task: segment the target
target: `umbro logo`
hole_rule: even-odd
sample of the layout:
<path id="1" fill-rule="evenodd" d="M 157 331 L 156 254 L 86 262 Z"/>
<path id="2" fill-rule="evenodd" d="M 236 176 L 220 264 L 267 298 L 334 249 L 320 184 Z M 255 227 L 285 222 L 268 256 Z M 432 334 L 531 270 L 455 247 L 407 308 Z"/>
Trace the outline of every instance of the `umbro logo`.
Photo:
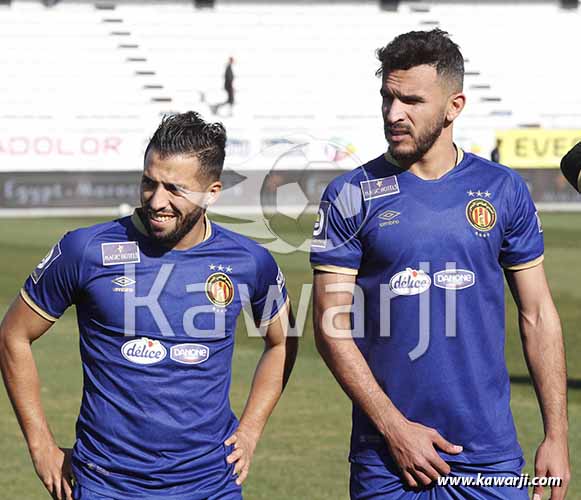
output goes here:
<path id="1" fill-rule="evenodd" d="M 400 215 L 400 212 L 393 211 L 391 210 L 387 210 L 379 215 L 378 217 L 383 220 L 389 221 L 395 218 Z"/>
<path id="2" fill-rule="evenodd" d="M 125 276 L 121 276 L 111 281 L 113 282 L 113 283 L 118 285 L 119 286 L 128 286 L 136 283 L 136 281 L 132 279 Z"/>
<path id="3" fill-rule="evenodd" d="M 136 281 L 126 276 L 121 276 L 112 280 L 112 283 L 118 286 L 113 288 L 113 292 L 134 292 L 134 288 L 129 288 L 136 283 Z"/>
<path id="4" fill-rule="evenodd" d="M 395 211 L 391 210 L 387 210 L 378 215 L 378 218 L 385 222 L 380 222 L 379 226 L 382 227 L 386 226 L 391 225 L 399 224 L 401 222 L 397 219 L 402 213 Z"/>

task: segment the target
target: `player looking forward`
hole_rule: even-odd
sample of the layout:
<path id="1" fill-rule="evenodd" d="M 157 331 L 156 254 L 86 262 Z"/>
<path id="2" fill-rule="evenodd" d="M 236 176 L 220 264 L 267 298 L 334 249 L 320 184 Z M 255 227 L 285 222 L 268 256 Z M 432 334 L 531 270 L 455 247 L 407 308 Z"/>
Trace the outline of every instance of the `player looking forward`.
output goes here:
<path id="1" fill-rule="evenodd" d="M 66 233 L 32 273 L 4 318 L 0 334 L 0 360 L 5 383 L 28 445 L 37 474 L 54 498 L 72 498 L 71 477 L 75 477 L 74 498 L 157 499 L 238 499 L 259 437 L 292 371 L 297 349 L 296 338 L 286 337 L 289 309 L 283 275 L 270 254 L 256 243 L 210 222 L 204 212 L 220 195 L 226 136 L 223 125 L 204 122 L 196 112 L 165 117 L 146 149 L 141 187 L 141 206 L 132 216 Z M 39 381 L 30 344 L 44 334 L 71 304 L 76 305 L 84 379 L 83 397 L 76 429 L 78 435 L 71 455 L 58 447 L 50 431 L 40 402 Z M 230 409 L 229 392 L 236 320 L 244 304 L 248 302 L 257 323 L 265 328 L 265 346 L 240 423 Z"/>
<path id="2" fill-rule="evenodd" d="M 463 56 L 444 31 L 403 33 L 379 51 L 383 121 L 389 152 L 332 181 L 323 196 L 314 233 L 311 261 L 314 268 L 314 325 L 319 352 L 354 404 L 351 443 L 351 495 L 352 499 L 421 498 L 527 498 L 527 489 L 502 487 L 488 489 L 435 484 L 440 476 L 503 476 L 517 479 L 524 464 L 510 409 L 510 383 L 505 362 L 504 273 L 517 304 L 524 351 L 542 410 L 545 437 L 536 454 L 535 469 L 537 476 L 561 476 L 563 485 L 552 490 L 551 499 L 563 499 L 569 478 L 566 400 L 566 369 L 560 322 L 552 300 L 543 269 L 543 232 L 524 180 L 510 169 L 464 152 L 453 143 L 453 124 L 465 105 Z M 333 329 L 353 330 L 351 336 L 340 338 Z M 336 315 L 334 324 L 329 311 L 352 311 Z"/>

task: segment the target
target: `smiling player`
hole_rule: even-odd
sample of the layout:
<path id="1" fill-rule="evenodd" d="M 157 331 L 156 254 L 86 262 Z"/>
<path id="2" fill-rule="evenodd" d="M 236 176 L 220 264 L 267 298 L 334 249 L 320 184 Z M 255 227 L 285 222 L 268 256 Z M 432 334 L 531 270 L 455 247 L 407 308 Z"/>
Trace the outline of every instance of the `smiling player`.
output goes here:
<path id="1" fill-rule="evenodd" d="M 37 473 L 54 498 L 107 499 L 239 499 L 257 442 L 291 372 L 297 349 L 296 339 L 285 336 L 290 314 L 283 276 L 270 254 L 254 242 L 211 223 L 205 215 L 206 207 L 216 201 L 221 189 L 220 177 L 224 161 L 226 137 L 223 125 L 205 123 L 197 113 L 189 112 L 164 119 L 146 149 L 141 190 L 142 206 L 132 216 L 70 232 L 61 239 L 35 269 L 7 313 L 0 328 L 0 360 L 3 376 Z M 71 453 L 58 447 L 49 429 L 40 401 L 40 383 L 30 347 L 74 303 L 77 311 L 84 382 L 75 446 Z M 248 302 L 257 323 L 265 329 L 265 346 L 240 423 L 230 409 L 229 392 L 236 320 L 244 304 Z M 73 494 L 71 478 L 76 481 Z"/>

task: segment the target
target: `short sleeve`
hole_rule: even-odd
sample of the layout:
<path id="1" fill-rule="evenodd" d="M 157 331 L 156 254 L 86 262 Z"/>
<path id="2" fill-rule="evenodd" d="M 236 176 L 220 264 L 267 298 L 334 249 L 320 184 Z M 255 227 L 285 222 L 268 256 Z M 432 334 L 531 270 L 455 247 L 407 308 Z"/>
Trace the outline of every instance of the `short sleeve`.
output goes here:
<path id="1" fill-rule="evenodd" d="M 256 323 L 264 326 L 273 321 L 277 316 L 286 303 L 288 295 L 286 290 L 285 277 L 272 256 L 267 250 L 259 247 L 259 251 L 255 254 L 257 268 L 256 271 L 256 280 L 252 295 L 250 300 L 253 316 Z"/>
<path id="2" fill-rule="evenodd" d="M 67 233 L 62 239 L 53 246 L 32 272 L 26 281 L 20 293 L 24 301 L 41 316 L 50 321 L 56 321 L 71 304 L 75 303 L 79 288 L 81 260 L 84 247 L 74 233 Z"/>
<path id="3" fill-rule="evenodd" d="M 362 224 L 363 214 L 363 201 L 359 187 L 347 182 L 332 182 L 323 193 L 315 223 L 311 245 L 310 261 L 313 269 L 318 270 L 343 274 L 357 275 L 362 256 L 362 246 L 359 237 L 359 230 Z"/>
<path id="4" fill-rule="evenodd" d="M 509 216 L 500 253 L 500 262 L 503 267 L 509 270 L 518 270 L 533 267 L 542 262 L 544 251 L 544 242 L 541 221 L 525 181 L 518 174 L 514 174 L 512 188 L 507 200 Z"/>

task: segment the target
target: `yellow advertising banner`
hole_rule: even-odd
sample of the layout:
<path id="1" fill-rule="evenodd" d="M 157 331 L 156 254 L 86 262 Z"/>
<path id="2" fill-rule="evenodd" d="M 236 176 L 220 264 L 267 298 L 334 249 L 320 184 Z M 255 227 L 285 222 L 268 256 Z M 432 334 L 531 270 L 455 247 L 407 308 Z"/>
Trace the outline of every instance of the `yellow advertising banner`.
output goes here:
<path id="1" fill-rule="evenodd" d="M 496 138 L 500 141 L 499 150 L 499 162 L 513 168 L 558 168 L 562 157 L 576 144 L 581 141 L 581 130 L 561 129 L 563 130 L 529 129 L 521 129 L 501 130 L 496 132 Z"/>

